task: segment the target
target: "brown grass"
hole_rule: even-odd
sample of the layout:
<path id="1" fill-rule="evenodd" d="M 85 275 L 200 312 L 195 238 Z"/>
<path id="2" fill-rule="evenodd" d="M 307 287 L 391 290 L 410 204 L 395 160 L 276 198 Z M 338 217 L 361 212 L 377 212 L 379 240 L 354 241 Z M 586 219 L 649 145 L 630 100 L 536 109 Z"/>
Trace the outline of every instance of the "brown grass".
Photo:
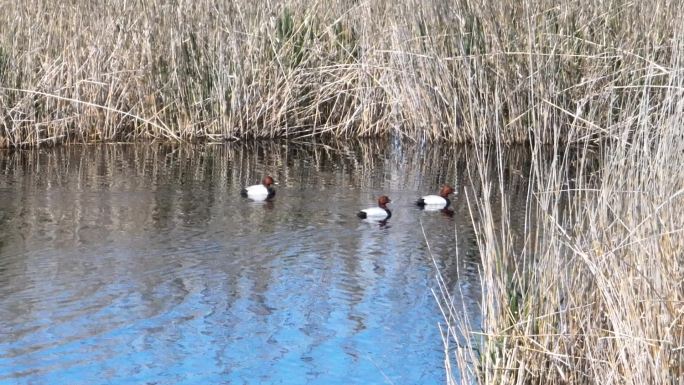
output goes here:
<path id="1" fill-rule="evenodd" d="M 342 138 L 369 136 L 398 136 L 418 141 L 442 139 L 457 142 L 501 141 L 505 143 L 571 141 L 601 137 L 616 138 L 636 122 L 622 120 L 623 111 L 640 109 L 645 98 L 652 104 L 665 94 L 676 42 L 681 42 L 681 7 L 673 1 L 639 2 L 580 0 L 560 5 L 556 1 L 431 1 L 371 2 L 346 1 L 326 2 L 296 1 L 269 3 L 243 1 L 91 2 L 80 0 L 70 3 L 33 0 L 0 3 L 0 147 L 17 147 L 68 142 L 129 141 L 143 138 L 179 141 L 218 141 L 242 138 L 298 137 L 320 135 Z"/>
<path id="2" fill-rule="evenodd" d="M 482 258 L 482 324 L 480 329 L 455 305 L 460 294 L 442 285 L 439 297 L 448 322 L 444 331 L 448 367 L 458 367 L 464 384 L 684 384 L 684 201 L 684 109 L 683 44 L 680 38 L 672 48 L 667 62 L 646 52 L 641 56 L 650 63 L 642 67 L 641 86 L 620 88 L 630 94 L 623 99 L 623 106 L 609 111 L 579 110 L 573 112 L 578 125 L 585 121 L 603 129 L 610 135 L 596 145 L 573 145 L 556 139 L 551 147 L 556 156 L 549 159 L 539 146 L 534 146 L 525 235 L 517 235 L 510 223 L 510 200 L 492 201 L 493 194 L 506 195 L 504 183 L 492 183 L 493 177 L 505 173 L 502 140 L 495 140 L 493 146 L 479 147 L 473 180 L 481 184 L 481 196 L 470 194 L 469 200 Z M 484 166 L 492 158 L 498 164 L 494 171 Z M 449 373 L 450 384 L 460 379 Z M 618 92 L 614 84 L 604 92 Z M 681 26 L 673 32 L 682 37 Z"/>

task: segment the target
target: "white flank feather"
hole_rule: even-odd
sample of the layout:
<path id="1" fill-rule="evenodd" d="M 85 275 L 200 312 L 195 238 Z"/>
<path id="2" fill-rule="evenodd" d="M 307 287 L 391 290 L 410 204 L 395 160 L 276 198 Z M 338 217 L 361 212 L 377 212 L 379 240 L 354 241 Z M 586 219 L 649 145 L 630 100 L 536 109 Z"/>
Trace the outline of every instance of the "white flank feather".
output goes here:
<path id="1" fill-rule="evenodd" d="M 247 192 L 247 196 L 251 199 L 256 200 L 266 200 L 268 197 L 269 192 L 268 189 L 262 184 L 258 184 L 260 185 L 254 185 L 247 187 L 246 188 Z"/>
<path id="2" fill-rule="evenodd" d="M 368 219 L 382 219 L 387 218 L 388 214 L 386 210 L 378 207 L 374 207 L 362 210 L 361 211 L 366 213 Z"/>
<path id="3" fill-rule="evenodd" d="M 440 196 L 436 195 L 428 195 L 422 197 L 423 201 L 426 206 L 437 207 L 441 208 L 445 207 L 447 203 L 446 199 Z"/>

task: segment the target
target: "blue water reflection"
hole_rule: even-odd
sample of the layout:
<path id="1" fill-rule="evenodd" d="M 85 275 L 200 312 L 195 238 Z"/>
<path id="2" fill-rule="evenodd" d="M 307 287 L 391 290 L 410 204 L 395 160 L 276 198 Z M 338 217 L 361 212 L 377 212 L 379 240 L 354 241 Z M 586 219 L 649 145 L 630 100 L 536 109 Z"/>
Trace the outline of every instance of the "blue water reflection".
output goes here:
<path id="1" fill-rule="evenodd" d="M 183 149 L 154 146 L 100 146 L 0 154 L 0 380 L 0 384 L 441 384 L 445 382 L 443 348 L 437 324 L 443 320 L 431 291 L 435 286 L 435 267 L 425 245 L 420 223 L 426 230 L 439 266 L 461 287 L 475 287 L 477 260 L 455 255 L 474 255 L 468 212 L 457 194 L 455 216 L 423 212 L 411 205 L 415 197 L 444 181 L 465 181 L 448 149 L 434 150 L 434 163 L 422 151 L 373 154 L 309 150 L 244 148 Z M 238 196 L 243 183 L 256 181 L 264 173 L 271 173 L 280 182 L 275 202 L 264 204 L 249 203 Z M 392 196 L 394 216 L 385 227 L 358 221 L 356 211 L 371 204 L 380 192 Z M 477 319 L 477 293 L 466 292 L 473 319 Z M 455 278 L 456 267 L 473 274 Z M 454 237 L 454 230 L 460 229 L 458 246 Z"/>

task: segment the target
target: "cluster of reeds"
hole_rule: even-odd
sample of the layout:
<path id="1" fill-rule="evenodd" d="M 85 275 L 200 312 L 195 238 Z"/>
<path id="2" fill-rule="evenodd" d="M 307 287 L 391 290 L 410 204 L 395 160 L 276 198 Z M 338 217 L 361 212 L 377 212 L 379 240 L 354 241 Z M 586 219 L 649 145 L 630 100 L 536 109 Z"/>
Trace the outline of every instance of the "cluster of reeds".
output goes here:
<path id="1" fill-rule="evenodd" d="M 352 0 L 317 2 L 298 0 L 271 3 L 244 1 L 152 1 L 59 2 L 34 0 L 0 3 L 0 148 L 69 142 L 120 141 L 151 139 L 219 141 L 240 138 L 299 137 L 319 134 L 342 138 L 365 136 L 399 136 L 417 140 L 444 139 L 457 142 L 489 141 L 551 143 L 617 135 L 622 126 L 634 124 L 619 119 L 622 110 L 640 108 L 643 87 L 664 87 L 669 61 L 680 31 L 681 9 L 675 1 L 639 2 L 580 0 L 559 4 L 551 0 L 522 1 L 436 1 L 363 2 Z M 651 92 L 649 98 L 660 98 L 663 93 Z"/>
<path id="2" fill-rule="evenodd" d="M 667 3 L 656 1 L 651 12 L 632 2 L 605 14 L 620 25 L 640 11 L 651 26 L 643 30 L 649 42 L 642 50 L 620 50 L 643 63 L 631 69 L 639 73 L 637 82 L 625 84 L 622 69 L 606 76 L 583 73 L 577 84 L 597 83 L 596 93 L 578 99 L 577 108 L 531 109 L 532 136 L 549 135 L 550 112 L 572 116 L 575 125 L 596 128 L 605 134 L 594 146 L 588 142 L 568 143 L 557 138 L 549 147 L 556 156 L 548 157 L 540 146 L 533 146 L 526 225 L 522 235 L 511 225 L 510 200 L 492 201 L 492 195 L 506 196 L 505 184 L 490 182 L 506 172 L 504 138 L 496 137 L 490 147 L 478 147 L 472 179 L 481 185 L 481 196 L 470 194 L 469 200 L 482 261 L 482 324 L 478 327 L 457 304 L 459 294 L 442 285 L 439 297 L 448 323 L 444 331 L 448 368 L 458 367 L 459 371 L 449 371 L 449 383 L 504 384 L 681 384 L 684 378 L 684 187 L 684 66 L 684 25 L 671 25 L 672 40 L 654 39 L 665 15 L 652 16 L 668 7 Z M 554 86 L 553 74 L 534 74 L 528 89 L 531 96 L 538 88 Z M 505 114 L 503 104 L 489 106 L 492 114 Z M 562 107 L 556 102 L 544 99 L 540 103 Z M 594 109 L 608 99 L 616 103 Z M 538 84 L 536 78 L 550 80 L 546 85 Z M 555 131 L 551 137 L 563 136 L 563 131 Z M 527 21 L 521 27 L 533 28 Z M 484 166 L 493 161 L 494 169 Z"/>

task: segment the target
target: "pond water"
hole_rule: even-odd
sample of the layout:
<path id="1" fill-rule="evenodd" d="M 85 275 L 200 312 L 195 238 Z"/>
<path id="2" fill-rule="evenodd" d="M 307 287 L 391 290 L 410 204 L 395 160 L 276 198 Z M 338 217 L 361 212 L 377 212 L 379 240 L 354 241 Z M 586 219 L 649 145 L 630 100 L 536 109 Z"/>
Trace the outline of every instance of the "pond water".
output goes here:
<path id="1" fill-rule="evenodd" d="M 0 384 L 445 384 L 444 351 L 438 326 L 443 320 L 431 290 L 437 288 L 435 275 L 439 267 L 475 322 L 479 322 L 478 254 L 464 192 L 470 188 L 464 149 L 440 147 L 413 147 L 390 142 L 374 142 L 340 146 L 272 142 L 198 147 L 147 145 L 74 146 L 26 151 L 0 152 Z M 453 215 L 419 210 L 412 202 L 448 181 L 456 187 Z M 268 173 L 279 183 L 274 201 L 255 204 L 239 196 L 240 187 L 257 182 Z M 383 226 L 358 220 L 357 210 L 372 206 L 380 193 L 391 197 L 392 218 Z M 525 193 L 520 188 L 514 198 L 513 210 L 524 210 Z"/>

